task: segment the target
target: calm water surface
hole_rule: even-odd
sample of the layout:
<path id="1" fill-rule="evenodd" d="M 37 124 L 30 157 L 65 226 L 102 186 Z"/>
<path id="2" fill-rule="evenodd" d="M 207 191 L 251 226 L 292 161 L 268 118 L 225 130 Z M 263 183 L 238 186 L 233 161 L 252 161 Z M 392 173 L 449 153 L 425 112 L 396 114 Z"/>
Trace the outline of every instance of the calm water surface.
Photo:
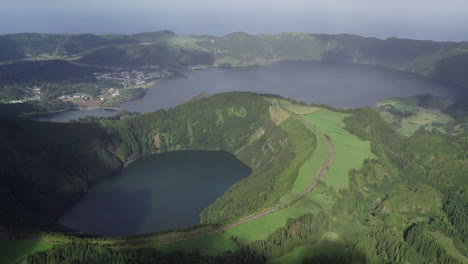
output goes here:
<path id="1" fill-rule="evenodd" d="M 351 64 L 339 64 L 315 62 L 287 61 L 264 66 L 259 66 L 232 68 L 210 68 L 187 73 L 185 78 L 181 78 L 164 80 L 149 89 L 144 97 L 121 104 L 121 108 L 129 111 L 148 112 L 177 106 L 202 93 L 212 94 L 230 91 L 250 91 L 260 93 L 271 93 L 309 103 L 322 103 L 337 107 L 347 107 L 354 108 L 366 106 L 374 106 L 377 100 L 390 97 L 402 97 L 425 93 L 455 99 L 467 96 L 466 91 L 425 78 L 418 75 L 402 71 L 380 67 Z M 115 115 L 118 111 L 98 108 L 89 110 L 72 110 L 56 113 L 33 116 L 33 119 L 41 121 L 64 122 L 90 115 L 104 117 Z"/>
<path id="2" fill-rule="evenodd" d="M 173 107 L 184 102 L 201 93 L 207 93 L 211 94 L 229 91 L 251 91 L 259 93 L 272 93 L 310 103 L 323 103 L 338 107 L 353 107 L 374 106 L 376 101 L 383 98 L 399 96 L 409 96 L 424 93 L 429 93 L 444 97 L 455 98 L 459 96 L 459 90 L 454 88 L 411 73 L 380 67 L 350 64 L 336 64 L 328 63 L 291 61 L 276 63 L 272 65 L 234 68 L 210 68 L 188 73 L 186 78 L 165 80 L 150 88 L 143 98 L 124 103 L 120 106 L 128 111 L 148 112 L 163 108 Z"/>
<path id="3" fill-rule="evenodd" d="M 251 169 L 238 160 L 234 155 L 220 151 L 178 151 L 149 156 L 133 163 L 124 169 L 116 176 L 97 180 L 83 198 L 76 204 L 67 210 L 60 219 L 59 223 L 78 230 L 90 233 L 108 236 L 115 236 L 137 234 L 162 230 L 179 228 L 199 224 L 199 213 L 211 204 L 236 182 L 250 175 Z"/>
<path id="4" fill-rule="evenodd" d="M 95 108 L 93 109 L 73 109 L 59 112 L 42 114 L 33 115 L 25 117 L 26 118 L 39 121 L 58 122 L 62 123 L 63 122 L 68 122 L 75 119 L 83 118 L 87 116 L 104 117 L 108 117 L 116 115 L 119 111 L 117 110 L 101 108 Z"/>

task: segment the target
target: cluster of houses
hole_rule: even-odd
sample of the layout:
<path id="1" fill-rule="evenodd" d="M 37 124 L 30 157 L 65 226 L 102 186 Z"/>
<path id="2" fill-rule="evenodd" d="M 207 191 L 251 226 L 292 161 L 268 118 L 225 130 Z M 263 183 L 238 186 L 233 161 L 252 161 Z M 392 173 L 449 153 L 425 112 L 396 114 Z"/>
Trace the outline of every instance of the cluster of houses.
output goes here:
<path id="1" fill-rule="evenodd" d="M 114 72 L 108 73 L 94 73 L 95 77 L 100 80 L 112 80 L 120 82 L 124 87 L 126 87 L 134 85 L 139 86 L 137 85 L 142 85 L 153 80 L 160 78 L 168 77 L 170 74 L 169 72 L 164 70 L 158 71 L 142 71 L 135 70 L 131 71 Z"/>
<path id="2" fill-rule="evenodd" d="M 142 85 L 154 80 L 168 77 L 172 74 L 169 71 L 151 68 L 150 70 L 144 71 L 139 70 L 127 71 L 118 71 L 102 73 L 98 72 L 94 73 L 94 76 L 99 80 L 111 80 L 116 81 L 120 83 L 125 87 Z M 86 101 L 90 100 L 94 100 L 94 98 L 89 95 L 83 94 L 74 94 L 72 95 L 63 95 L 57 98 L 64 101 L 69 101 L 78 99 L 82 99 Z M 111 97 L 120 96 L 120 91 L 116 88 L 107 88 L 106 93 L 95 99 L 102 101 L 106 100 L 109 96 Z M 41 94 L 40 88 L 34 88 L 34 93 Z"/>
<path id="3" fill-rule="evenodd" d="M 78 99 L 82 99 L 86 101 L 91 100 L 95 100 L 94 96 L 93 98 L 92 96 L 85 94 L 75 94 L 71 95 L 64 95 L 57 98 L 64 101 L 69 101 Z M 120 93 L 119 89 L 115 88 L 109 88 L 108 90 L 107 88 L 105 95 L 101 95 L 101 97 L 95 98 L 98 99 L 101 101 L 103 101 L 109 96 L 114 97 L 120 95 Z"/>
<path id="4" fill-rule="evenodd" d="M 35 94 L 39 94 L 40 96 L 41 92 L 41 88 L 37 87 L 34 87 L 32 91 L 34 95 Z"/>
<path id="5" fill-rule="evenodd" d="M 118 89 L 114 88 L 109 88 L 107 92 L 109 94 L 112 96 L 116 96 L 120 95 L 120 93 Z"/>
<path id="6" fill-rule="evenodd" d="M 90 96 L 85 94 L 76 94 L 72 95 L 65 95 L 58 97 L 58 99 L 63 100 L 71 100 L 80 99 L 89 100 L 93 100 L 93 97 Z"/>

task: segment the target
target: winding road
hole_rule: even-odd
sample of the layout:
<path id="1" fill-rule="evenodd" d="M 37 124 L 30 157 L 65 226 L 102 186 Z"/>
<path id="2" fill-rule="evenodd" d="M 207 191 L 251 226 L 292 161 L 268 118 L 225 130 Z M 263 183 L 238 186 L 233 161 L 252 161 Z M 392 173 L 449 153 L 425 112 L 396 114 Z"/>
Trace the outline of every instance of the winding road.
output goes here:
<path id="1" fill-rule="evenodd" d="M 210 235 L 233 228 L 245 223 L 264 216 L 288 206 L 300 199 L 310 192 L 314 188 L 327 172 L 329 167 L 333 162 L 334 156 L 333 147 L 331 143 L 319 129 L 310 123 L 293 113 L 284 109 L 275 101 L 276 108 L 286 112 L 294 118 L 300 121 L 317 133 L 326 144 L 328 148 L 329 155 L 327 161 L 325 162 L 317 173 L 315 179 L 312 184 L 308 186 L 305 190 L 291 199 L 275 207 L 243 219 L 231 224 L 214 229 L 207 228 L 198 230 L 196 231 L 165 235 L 137 240 L 128 240 L 127 243 L 150 242 L 160 241 L 162 243 L 166 243 L 201 237 Z"/>

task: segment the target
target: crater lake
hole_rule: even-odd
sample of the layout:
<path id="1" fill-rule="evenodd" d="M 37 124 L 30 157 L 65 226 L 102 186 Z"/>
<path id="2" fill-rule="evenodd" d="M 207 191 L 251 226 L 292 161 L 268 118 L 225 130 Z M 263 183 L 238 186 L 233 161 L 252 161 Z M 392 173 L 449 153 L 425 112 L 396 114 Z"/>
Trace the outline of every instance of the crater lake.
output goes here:
<path id="1" fill-rule="evenodd" d="M 88 233 L 106 236 L 118 236 L 138 234 L 171 229 L 176 229 L 199 224 L 199 214 L 234 184 L 251 174 L 251 169 L 240 161 L 232 154 L 222 151 L 177 151 L 152 155 L 133 162 L 116 175 L 97 180 L 81 200 L 67 210 L 59 219 L 59 223 L 65 226 Z"/>

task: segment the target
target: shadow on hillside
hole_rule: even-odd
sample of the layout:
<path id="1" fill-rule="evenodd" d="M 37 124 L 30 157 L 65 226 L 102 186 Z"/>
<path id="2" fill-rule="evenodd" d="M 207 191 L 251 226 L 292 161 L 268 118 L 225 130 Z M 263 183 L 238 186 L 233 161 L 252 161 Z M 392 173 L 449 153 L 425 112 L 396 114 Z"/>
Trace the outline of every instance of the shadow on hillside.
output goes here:
<path id="1" fill-rule="evenodd" d="M 352 264 L 368 264 L 372 263 L 370 262 L 365 254 L 361 252 L 353 252 L 347 254 L 343 253 L 335 255 L 320 254 L 316 256 L 309 258 L 306 259 L 301 263 L 306 264 L 339 264 L 343 263 Z"/>
<path id="2" fill-rule="evenodd" d="M 65 226 L 87 233 L 104 236 L 121 236 L 135 234 L 139 233 L 139 228 L 143 225 L 151 212 L 152 205 L 151 202 L 151 193 L 144 189 L 139 189 L 130 191 L 118 190 L 98 192 L 90 192 L 76 204 L 65 212 L 60 219 L 59 223 Z"/>

